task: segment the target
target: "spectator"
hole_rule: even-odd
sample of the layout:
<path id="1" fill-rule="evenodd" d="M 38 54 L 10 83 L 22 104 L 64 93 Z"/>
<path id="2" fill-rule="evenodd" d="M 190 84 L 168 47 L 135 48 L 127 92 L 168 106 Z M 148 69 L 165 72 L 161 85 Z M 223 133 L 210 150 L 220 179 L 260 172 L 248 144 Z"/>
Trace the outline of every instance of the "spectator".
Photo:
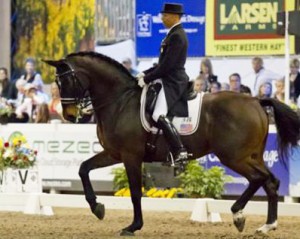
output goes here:
<path id="1" fill-rule="evenodd" d="M 228 83 L 224 82 L 222 82 L 221 85 L 221 91 L 229 91 L 230 89 L 230 85 Z"/>
<path id="2" fill-rule="evenodd" d="M 2 97 L 8 99 L 16 99 L 17 97 L 17 90 L 15 86 L 14 82 L 9 81 L 8 76 L 8 72 L 6 68 L 2 67 L 0 69 L 0 97 Z"/>
<path id="3" fill-rule="evenodd" d="M 277 81 L 276 79 L 275 86 L 276 89 L 273 95 L 273 99 L 274 98 L 282 102 L 284 102 L 285 94 L 285 84 L 284 79 L 278 79 Z"/>
<path id="4" fill-rule="evenodd" d="M 137 77 L 136 76 L 138 73 L 138 71 L 132 68 L 132 62 L 130 58 L 125 58 L 124 60 L 123 58 L 122 64 L 130 73 L 133 77 Z"/>
<path id="5" fill-rule="evenodd" d="M 213 93 L 219 92 L 221 89 L 221 84 L 218 82 L 215 82 L 211 83 L 211 85 L 210 92 Z"/>
<path id="6" fill-rule="evenodd" d="M 17 89 L 17 98 L 16 100 L 11 103 L 13 103 L 15 107 L 17 107 L 22 104 L 25 98 L 25 90 L 24 88 L 26 84 L 26 81 L 23 79 L 18 79 L 15 84 Z"/>
<path id="7" fill-rule="evenodd" d="M 50 116 L 50 120 L 57 119 L 64 121 L 63 115 L 63 111 L 62 108 L 60 95 L 58 86 L 57 85 L 54 81 L 51 85 L 51 97 L 50 101 L 48 105 Z"/>
<path id="8" fill-rule="evenodd" d="M 252 96 L 251 89 L 247 86 L 241 84 L 240 89 L 240 93 L 246 94 L 247 95 Z"/>
<path id="9" fill-rule="evenodd" d="M 201 62 L 200 69 L 200 75 L 207 81 L 208 85 L 208 91 L 210 88 L 210 86 L 212 82 L 217 82 L 217 75 L 216 77 L 213 73 L 213 69 L 212 64 L 209 58 L 203 58 Z"/>
<path id="10" fill-rule="evenodd" d="M 47 103 L 46 99 L 46 95 L 42 93 L 37 90 L 36 86 L 30 83 L 28 83 L 24 86 L 25 98 L 21 104 L 17 107 L 15 112 L 17 116 L 17 118 L 22 119 L 27 119 L 28 117 L 28 121 L 33 121 L 36 115 L 35 113 L 36 109 L 37 106 L 44 103 Z"/>
<path id="11" fill-rule="evenodd" d="M 25 62 L 25 74 L 20 77 L 22 79 L 26 80 L 27 83 L 31 83 L 36 86 L 37 90 L 39 90 L 41 93 L 43 90 L 43 82 L 40 74 L 36 72 L 35 67 L 35 60 L 31 58 L 27 58 Z"/>
<path id="12" fill-rule="evenodd" d="M 49 123 L 50 119 L 50 115 L 49 111 L 48 104 L 42 103 L 44 104 L 39 105 L 37 108 L 36 112 L 35 123 Z"/>
<path id="13" fill-rule="evenodd" d="M 297 102 L 298 97 L 299 99 L 300 91 L 300 74 L 299 70 L 300 64 L 299 60 L 295 58 L 290 61 L 290 98 L 295 102 Z"/>
<path id="14" fill-rule="evenodd" d="M 272 81 L 280 78 L 280 76 L 279 75 L 275 73 L 265 69 L 263 65 L 263 59 L 259 57 L 254 57 L 252 60 L 252 66 L 255 74 L 254 79 L 254 83 L 253 87 L 254 91 L 254 95 L 258 95 L 259 93 L 259 89 L 262 84 L 266 82 L 272 83 Z"/>
<path id="15" fill-rule="evenodd" d="M 261 99 L 267 98 L 270 98 L 272 94 L 272 84 L 270 82 L 266 82 L 262 84 L 259 89 L 259 94 L 256 96 Z"/>
<path id="16" fill-rule="evenodd" d="M 239 74 L 238 73 L 234 73 L 230 75 L 229 78 L 230 91 L 237 92 L 241 92 L 241 78 Z"/>
<path id="17" fill-rule="evenodd" d="M 207 90 L 207 82 L 204 78 L 203 76 L 199 75 L 194 81 L 194 91 L 198 92 L 198 93 L 202 92 L 206 92 Z"/>

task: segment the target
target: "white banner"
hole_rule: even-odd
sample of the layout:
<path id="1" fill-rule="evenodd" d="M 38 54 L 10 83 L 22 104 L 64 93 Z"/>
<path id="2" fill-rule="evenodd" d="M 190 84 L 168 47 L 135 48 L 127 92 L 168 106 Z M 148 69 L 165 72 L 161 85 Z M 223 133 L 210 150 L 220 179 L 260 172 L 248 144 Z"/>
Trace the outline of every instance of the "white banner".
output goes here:
<path id="1" fill-rule="evenodd" d="M 0 136 L 6 141 L 13 132 L 20 132 L 25 136 L 29 144 L 33 149 L 38 151 L 37 160 L 37 165 L 42 179 L 51 180 L 81 180 L 78 174 L 79 168 L 81 163 L 103 150 L 96 135 L 96 124 L 13 124 L 8 124 L 6 125 L 0 125 Z M 120 165 L 93 170 L 90 174 L 92 180 L 111 181 L 113 180 L 113 176 L 111 172 L 112 167 L 120 167 Z"/>

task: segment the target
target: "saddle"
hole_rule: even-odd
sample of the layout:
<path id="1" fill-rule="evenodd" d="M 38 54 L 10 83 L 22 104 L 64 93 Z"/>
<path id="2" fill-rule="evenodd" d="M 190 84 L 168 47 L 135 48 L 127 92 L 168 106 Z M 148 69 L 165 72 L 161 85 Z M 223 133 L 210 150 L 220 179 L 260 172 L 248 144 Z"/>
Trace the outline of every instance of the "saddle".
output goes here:
<path id="1" fill-rule="evenodd" d="M 149 85 L 146 95 L 146 102 L 145 109 L 148 116 L 152 116 L 156 103 L 158 95 L 162 87 L 161 83 L 155 83 Z M 197 96 L 197 92 L 193 89 L 194 87 L 193 82 L 188 82 L 188 95 L 187 100 L 189 101 L 195 99 Z M 146 117 L 149 118 L 151 117 Z"/>

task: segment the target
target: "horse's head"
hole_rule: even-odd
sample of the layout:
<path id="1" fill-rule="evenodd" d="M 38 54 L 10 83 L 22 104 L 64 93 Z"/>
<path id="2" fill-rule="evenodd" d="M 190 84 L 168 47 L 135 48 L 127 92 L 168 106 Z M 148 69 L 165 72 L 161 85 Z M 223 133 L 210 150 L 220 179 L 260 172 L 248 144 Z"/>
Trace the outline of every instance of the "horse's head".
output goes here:
<path id="1" fill-rule="evenodd" d="M 70 54 L 64 59 L 53 61 L 45 60 L 44 62 L 56 68 L 56 81 L 59 87 L 63 109 L 63 114 L 64 118 L 72 122 L 76 122 L 89 105 L 92 103 L 97 116 L 103 112 L 103 108 L 117 102 L 125 92 L 132 92 L 136 90 L 140 90 L 135 79 L 131 75 L 128 70 L 124 68 L 121 64 L 110 58 L 101 54 L 93 52 L 79 52 Z"/>
<path id="2" fill-rule="evenodd" d="M 80 117 L 84 114 L 84 111 L 90 103 L 90 99 L 88 90 L 89 86 L 89 81 L 83 79 L 88 77 L 83 72 L 79 71 L 75 71 L 75 70 L 71 63 L 64 59 L 56 61 L 50 60 L 42 60 L 46 63 L 56 68 L 56 77 L 55 81 L 58 86 L 60 93 L 63 110 L 63 117 L 67 120 L 73 122 L 77 122 Z"/>

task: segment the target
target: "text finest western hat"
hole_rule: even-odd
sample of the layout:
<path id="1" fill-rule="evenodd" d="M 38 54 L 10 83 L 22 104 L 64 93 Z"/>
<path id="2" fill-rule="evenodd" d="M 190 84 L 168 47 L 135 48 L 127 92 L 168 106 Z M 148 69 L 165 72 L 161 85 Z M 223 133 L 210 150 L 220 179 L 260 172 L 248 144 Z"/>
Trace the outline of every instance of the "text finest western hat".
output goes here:
<path id="1" fill-rule="evenodd" d="M 165 3 L 162 11 L 160 12 L 163 13 L 167 13 L 178 14 L 182 14 L 184 13 L 183 6 L 182 4 L 172 3 Z"/>

